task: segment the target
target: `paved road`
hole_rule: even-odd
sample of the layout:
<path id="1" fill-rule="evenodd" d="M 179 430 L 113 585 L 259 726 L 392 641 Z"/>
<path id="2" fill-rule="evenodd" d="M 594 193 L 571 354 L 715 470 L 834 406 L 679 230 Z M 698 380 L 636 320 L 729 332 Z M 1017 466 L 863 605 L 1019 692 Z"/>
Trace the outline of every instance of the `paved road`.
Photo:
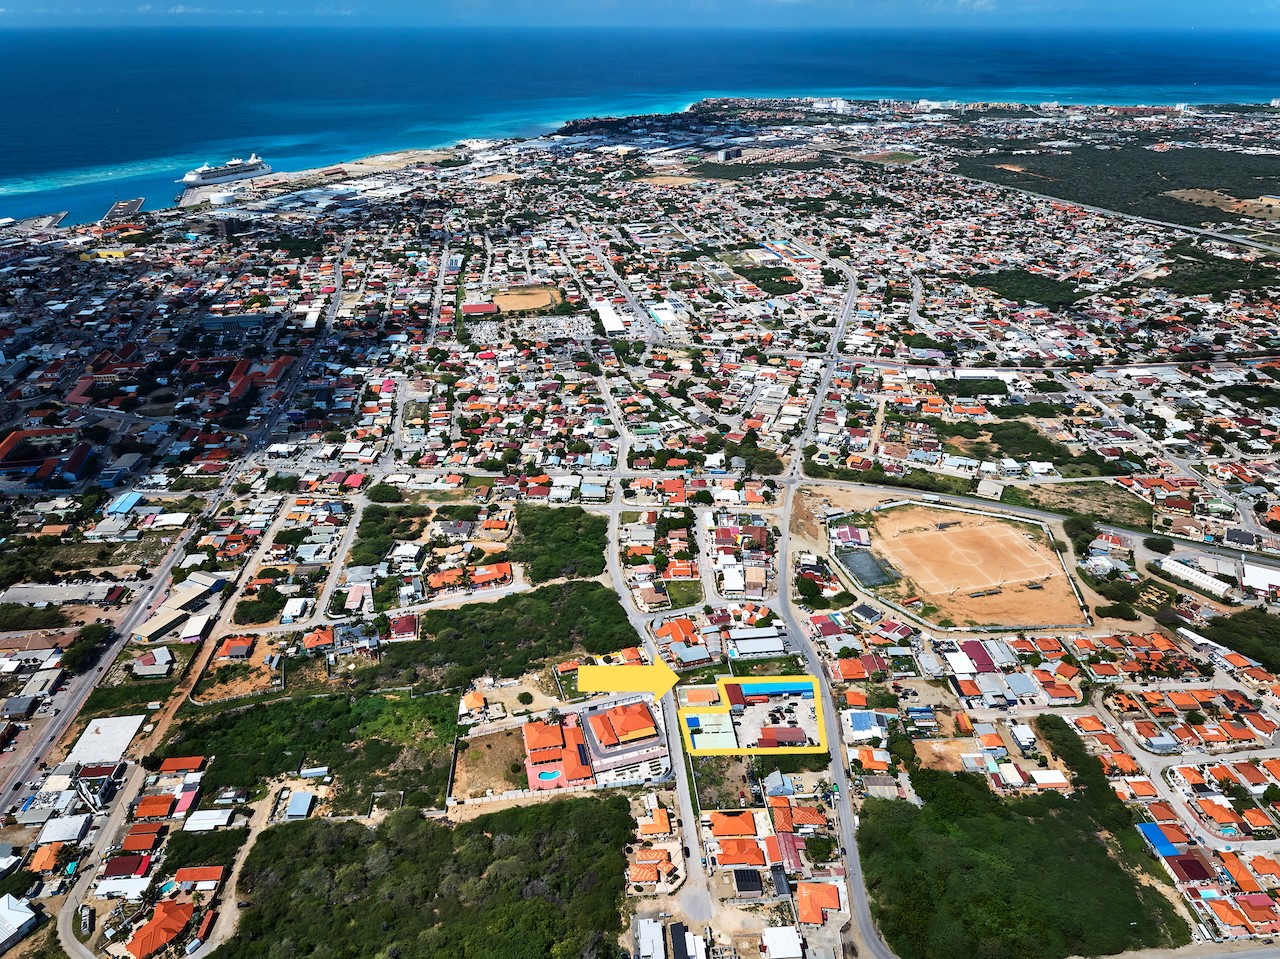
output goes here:
<path id="1" fill-rule="evenodd" d="M 115 837 L 123 825 L 129 805 L 129 798 L 135 795 L 142 786 L 147 773 L 141 765 L 135 765 L 122 787 L 109 816 L 100 830 L 90 855 L 81 860 L 79 876 L 57 917 L 57 932 L 59 943 L 72 959 L 93 959 L 93 953 L 76 938 L 75 931 L 79 926 L 77 912 L 84 900 L 95 875 Z"/>
<path id="2" fill-rule="evenodd" d="M 683 822 L 682 837 L 691 854 L 684 862 L 685 881 L 676 895 L 680 910 L 689 921 L 695 923 L 709 923 L 715 916 L 715 903 L 709 887 L 708 874 L 700 862 L 704 854 L 698 817 L 695 813 L 681 735 L 679 729 L 675 696 L 673 691 L 662 698 L 661 707 L 677 794 L 678 816 Z M 615 590 L 633 628 L 644 644 L 652 661 L 657 662 L 660 655 L 647 626 L 653 617 L 636 613 L 630 601 L 618 549 L 621 506 L 619 489 L 615 488 L 609 518 L 608 571 Z"/>

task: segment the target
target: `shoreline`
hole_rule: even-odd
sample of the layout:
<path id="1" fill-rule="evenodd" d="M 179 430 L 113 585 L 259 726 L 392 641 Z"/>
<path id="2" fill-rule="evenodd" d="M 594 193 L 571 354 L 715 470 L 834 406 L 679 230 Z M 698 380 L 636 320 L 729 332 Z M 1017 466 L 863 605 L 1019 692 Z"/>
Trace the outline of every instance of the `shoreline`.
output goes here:
<path id="1" fill-rule="evenodd" d="M 1002 91 L 988 91 L 978 98 L 940 94 L 935 90 L 915 90 L 905 97 L 900 89 L 874 96 L 864 89 L 855 93 L 793 92 L 738 94 L 707 92 L 690 100 L 687 96 L 665 98 L 652 109 L 639 109 L 633 112 L 591 111 L 567 118 L 561 113 L 554 119 L 539 119 L 524 125 L 524 132 L 477 132 L 488 125 L 479 121 L 471 134 L 424 146 L 398 146 L 325 162 L 311 162 L 294 170 L 274 169 L 262 185 L 281 186 L 294 179 L 302 180 L 334 167 L 379 166 L 384 170 L 401 169 L 431 154 L 450 154 L 468 141 L 523 142 L 553 135 L 569 124 L 586 120 L 623 120 L 648 116 L 661 117 L 687 113 L 697 105 L 710 100 L 801 100 L 846 99 L 855 104 L 889 100 L 900 103 L 922 100 L 954 101 L 967 105 L 979 103 L 1016 105 L 1034 109 L 1044 102 L 1056 102 L 1065 107 L 1137 106 L 1168 107 L 1183 103 L 1198 110 L 1213 107 L 1267 107 L 1271 100 L 1190 102 L 1178 100 L 1124 97 L 1100 99 L 1062 98 L 1057 100 L 1036 98 L 1011 99 L 1002 95 Z M 5 198 L 68 195 L 101 186 L 103 211 L 112 204 L 106 194 L 113 183 L 123 186 L 129 181 L 151 180 L 149 173 L 114 180 L 112 170 L 104 169 L 101 178 L 62 187 L 5 193 L 0 189 L 0 219 L 10 217 L 18 222 L 45 217 L 61 212 L 57 201 L 42 205 L 41 211 L 15 215 L 5 211 Z M 186 192 L 174 181 L 178 191 L 173 200 L 157 203 L 149 195 L 141 213 L 152 214 L 193 205 L 179 202 Z M 58 228 L 73 229 L 97 223 L 96 218 L 81 219 L 82 214 L 70 213 Z M 233 182 L 198 188 L 209 192 L 230 188 Z M 399 157 L 420 157 L 391 166 L 385 162 Z M 75 170 L 49 176 L 75 176 Z M 135 165 L 160 165 L 159 159 Z M 669 107 L 674 103 L 683 103 L 677 110 Z M 1011 91 L 1026 95 L 1028 89 Z M 98 174 L 98 169 L 82 171 Z"/>

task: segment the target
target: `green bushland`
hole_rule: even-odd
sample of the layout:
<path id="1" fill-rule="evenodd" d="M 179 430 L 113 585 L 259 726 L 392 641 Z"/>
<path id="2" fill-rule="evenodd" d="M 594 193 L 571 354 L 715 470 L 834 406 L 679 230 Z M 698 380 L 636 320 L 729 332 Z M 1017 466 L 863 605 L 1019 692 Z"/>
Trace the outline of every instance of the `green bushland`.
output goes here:
<path id="1" fill-rule="evenodd" d="M 177 684 L 177 679 L 132 679 L 115 685 L 100 686 L 94 690 L 86 701 L 83 711 L 86 715 L 99 715 L 134 710 L 151 702 L 164 702 L 171 696 Z"/>
<path id="2" fill-rule="evenodd" d="M 39 882 L 39 875 L 22 868 L 18 868 L 4 877 L 0 877 L 0 896 L 9 895 L 19 898 L 23 897 L 31 888 Z"/>
<path id="3" fill-rule="evenodd" d="M 414 685 L 428 679 L 435 688 L 456 688 L 487 672 L 499 677 L 516 677 L 553 659 L 565 657 L 579 647 L 592 654 L 604 655 L 639 642 L 614 591 L 594 582 L 577 582 L 543 587 L 535 591 L 508 596 L 493 603 L 472 604 L 456 609 L 427 610 L 419 618 L 421 636 L 432 638 L 386 646 L 376 671 L 377 681 L 382 686 Z"/>
<path id="4" fill-rule="evenodd" d="M 1074 285 L 1039 274 L 1018 269 L 978 274 L 964 279 L 969 285 L 989 289 L 1003 298 L 1020 302 L 1033 302 L 1052 309 L 1060 309 L 1080 299 L 1082 295 Z"/>
<path id="5" fill-rule="evenodd" d="M 1182 239 L 1165 253 L 1168 275 L 1140 280 L 1139 286 L 1163 289 L 1182 295 L 1215 295 L 1242 290 L 1258 290 L 1280 287 L 1280 272 L 1276 268 L 1277 258 L 1269 257 L 1254 263 L 1221 257 L 1198 246 L 1194 240 Z"/>
<path id="6" fill-rule="evenodd" d="M 386 483 L 379 483 L 371 486 L 366 490 L 366 496 L 371 502 L 383 504 L 388 503 L 398 503 L 403 501 L 404 495 L 400 488 Z"/>
<path id="7" fill-rule="evenodd" d="M 792 274 L 786 269 L 762 266 L 758 267 L 742 267 L 735 267 L 734 271 L 752 283 L 765 293 L 771 296 L 779 296 L 798 292 L 803 288 L 803 284 L 797 280 L 789 278 Z"/>
<path id="8" fill-rule="evenodd" d="M 383 789 L 405 790 L 407 805 L 442 807 L 456 731 L 457 697 L 449 694 L 412 697 L 407 693 L 383 694 L 349 695 L 283 700 L 205 715 L 197 713 L 184 720 L 148 762 L 185 755 L 217 755 L 203 779 L 207 796 L 225 787 L 252 789 L 270 779 L 305 766 L 329 765 L 338 783 L 333 805 L 340 810 L 365 812 L 375 790 Z"/>
<path id="9" fill-rule="evenodd" d="M 698 164 L 689 169 L 689 175 L 702 178 L 737 180 L 745 179 L 761 174 L 789 170 L 804 171 L 839 166 L 838 162 L 830 160 L 813 160 L 767 164 L 745 163 L 724 164 L 708 162 Z"/>
<path id="10" fill-rule="evenodd" d="M 243 828 L 217 830 L 205 833 L 175 832 L 169 837 L 164 848 L 164 860 L 158 875 L 162 877 L 173 876 L 180 868 L 207 866 L 223 866 L 229 870 L 234 863 L 237 854 L 247 838 L 248 830 Z"/>
<path id="11" fill-rule="evenodd" d="M 475 522 L 479 520 L 482 509 L 478 504 L 450 504 L 436 507 L 435 513 L 437 519 L 464 522 Z"/>
<path id="12" fill-rule="evenodd" d="M 281 530 L 275 534 L 272 541 L 273 545 L 298 546 L 302 544 L 312 532 L 309 528 L 300 526 L 295 528 Z"/>
<path id="13" fill-rule="evenodd" d="M 900 476 L 887 474 L 878 462 L 866 471 L 821 465 L 813 460 L 810 450 L 805 448 L 804 472 L 809 477 L 898 487 L 923 491 L 966 495 L 972 493 L 975 482 L 967 478 L 944 474 L 936 474 L 922 469 L 910 469 Z"/>
<path id="14" fill-rule="evenodd" d="M 304 955 L 317 959 L 365 959 L 369 957 L 450 957 L 454 959 L 602 959 L 616 955 L 626 863 L 623 849 L 635 830 L 625 797 L 577 798 L 492 813 L 451 828 L 407 810 L 394 811 L 374 831 L 356 823 L 313 821 L 284 825 L 261 833 L 247 859 L 240 886 L 253 903 L 242 914 L 237 934 L 218 950 L 222 959 L 269 959 Z"/>
<path id="15" fill-rule="evenodd" d="M 31 630 L 57 628 L 66 625 L 68 620 L 65 614 L 59 607 L 51 606 L 42 608 L 16 603 L 0 603 L 0 631 Z"/>
<path id="16" fill-rule="evenodd" d="M 773 755 L 759 756 L 755 758 L 757 774 L 761 779 L 773 772 L 778 771 L 785 775 L 792 775 L 807 772 L 821 772 L 830 768 L 830 756 L 826 753 L 798 753 L 789 755 Z"/>
<path id="17" fill-rule="evenodd" d="M 758 436 L 755 430 L 747 430 L 741 442 L 725 444 L 726 457 L 742 457 L 746 462 L 746 471 L 754 475 L 763 476 L 773 476 L 781 474 L 784 468 L 784 463 L 775 451 L 761 448 L 758 441 Z"/>
<path id="18" fill-rule="evenodd" d="M 1155 886 L 1140 884 L 1132 873 L 1146 866 L 1129 811 L 1110 789 L 1098 761 L 1085 753 L 1079 739 L 1058 716 L 1039 720 L 1041 734 L 1072 768 L 1079 787 L 1069 798 L 1052 792 L 1004 802 L 991 792 L 982 776 L 916 768 L 911 774 L 913 786 L 925 803 L 920 809 L 903 801 L 871 799 L 864 805 L 858 839 L 865 876 L 882 932 L 901 959 L 1064 959 L 1069 956 L 1109 955 L 1135 949 L 1175 946 L 1189 942 L 1188 931 L 1171 904 Z"/>
<path id="19" fill-rule="evenodd" d="M 1064 445 L 1048 437 L 1028 423 L 1013 419 L 1003 422 L 981 424 L 970 421 L 952 423 L 936 417 L 925 417 L 917 419 L 930 425 L 939 436 L 945 438 L 961 438 L 973 441 L 966 454 L 978 459 L 996 456 L 1006 456 L 1023 460 L 1049 461 L 1067 476 L 1072 472 L 1110 474 L 1129 472 L 1117 464 L 1108 461 L 1092 450 L 1074 452 Z M 1013 409 L 1016 416 L 1031 415 L 1026 406 L 996 408 L 997 413 Z"/>
<path id="20" fill-rule="evenodd" d="M 515 512 L 518 534 L 511 544 L 509 552 L 514 561 L 526 564 L 529 577 L 535 583 L 561 577 L 593 578 L 604 572 L 607 542 L 608 520 L 604 517 L 591 514 L 577 506 L 557 508 L 518 505 Z"/>
<path id="21" fill-rule="evenodd" d="M 1030 507 L 1066 515 L 1075 515 L 1137 530 L 1150 530 L 1153 512 L 1152 505 L 1120 486 L 1111 484 L 1088 483 L 1083 482 L 1055 484 L 1051 487 L 1030 487 L 1006 486 L 1000 501 L 1009 505 Z M 1083 512 L 1066 506 L 1063 500 L 1070 501 L 1076 494 L 1088 507 L 1088 512 Z"/>
<path id="22" fill-rule="evenodd" d="M 98 623 L 90 623 L 81 628 L 76 636 L 63 652 L 59 664 L 70 673 L 79 675 L 97 663 L 102 653 L 114 635 L 113 629 L 109 625 Z"/>
<path id="23" fill-rule="evenodd" d="M 1238 219 L 1231 212 L 1187 202 L 1165 194 L 1178 189 L 1217 189 L 1241 199 L 1280 192 L 1280 176 L 1273 157 L 1209 149 L 1170 150 L 1161 154 L 1144 148 L 1144 143 L 1156 142 L 1158 135 L 1154 133 L 1116 149 L 1096 150 L 1086 146 L 1061 155 L 999 153 L 956 158 L 957 173 L 1034 192 L 1132 214 L 1194 226 L 1207 221 L 1221 222 Z M 1015 163 L 1021 170 L 1001 169 Z"/>
<path id="24" fill-rule="evenodd" d="M 241 599 L 234 608 L 233 619 L 236 624 L 243 625 L 266 623 L 278 618 L 287 603 L 287 597 L 273 585 L 263 585 L 252 598 Z"/>
<path id="25" fill-rule="evenodd" d="M 963 398 L 972 398 L 984 395 L 1007 395 L 1009 391 L 1006 383 L 999 379 L 962 379 L 951 381 L 943 381 L 938 384 L 938 388 L 946 395 Z"/>
<path id="26" fill-rule="evenodd" d="M 382 561 L 398 541 L 416 540 L 432 513 L 431 507 L 419 505 L 389 507 L 382 505 L 371 505 L 364 510 L 357 528 L 357 536 L 350 553 L 350 564 L 357 566 L 375 566 Z"/>

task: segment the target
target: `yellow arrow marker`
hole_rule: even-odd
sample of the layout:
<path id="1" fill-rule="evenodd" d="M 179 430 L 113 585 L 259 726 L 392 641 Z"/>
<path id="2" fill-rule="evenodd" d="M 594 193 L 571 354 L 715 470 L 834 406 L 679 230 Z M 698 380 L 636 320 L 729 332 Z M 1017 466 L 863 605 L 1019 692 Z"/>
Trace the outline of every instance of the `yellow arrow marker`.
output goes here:
<path id="1" fill-rule="evenodd" d="M 578 668 L 578 689 L 583 692 L 622 692 L 649 693 L 659 700 L 678 682 L 678 677 L 663 660 L 651 665 L 627 665 L 609 666 L 583 665 Z"/>

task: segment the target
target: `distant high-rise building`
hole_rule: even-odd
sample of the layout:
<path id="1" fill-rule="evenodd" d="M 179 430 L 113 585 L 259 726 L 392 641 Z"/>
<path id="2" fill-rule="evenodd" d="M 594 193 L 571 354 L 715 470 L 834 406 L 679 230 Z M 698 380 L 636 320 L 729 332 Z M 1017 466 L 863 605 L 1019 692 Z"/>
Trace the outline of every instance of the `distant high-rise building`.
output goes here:
<path id="1" fill-rule="evenodd" d="M 732 147 L 718 151 L 717 156 L 717 161 L 722 163 L 730 161 L 741 157 L 743 153 L 742 148 L 738 147 Z"/>

